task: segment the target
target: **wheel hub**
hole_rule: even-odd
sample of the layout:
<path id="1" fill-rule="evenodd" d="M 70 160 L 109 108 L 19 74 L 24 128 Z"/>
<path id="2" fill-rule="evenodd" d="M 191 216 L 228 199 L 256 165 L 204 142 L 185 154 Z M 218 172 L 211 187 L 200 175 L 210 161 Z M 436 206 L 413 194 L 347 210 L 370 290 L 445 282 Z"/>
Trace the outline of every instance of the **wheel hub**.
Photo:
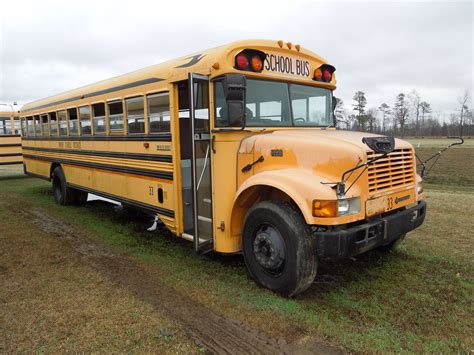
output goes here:
<path id="1" fill-rule="evenodd" d="M 281 271 L 286 258 L 285 245 L 282 237 L 278 230 L 272 226 L 268 225 L 264 225 L 257 231 L 253 246 L 253 251 L 257 261 L 263 268 L 273 273 Z"/>

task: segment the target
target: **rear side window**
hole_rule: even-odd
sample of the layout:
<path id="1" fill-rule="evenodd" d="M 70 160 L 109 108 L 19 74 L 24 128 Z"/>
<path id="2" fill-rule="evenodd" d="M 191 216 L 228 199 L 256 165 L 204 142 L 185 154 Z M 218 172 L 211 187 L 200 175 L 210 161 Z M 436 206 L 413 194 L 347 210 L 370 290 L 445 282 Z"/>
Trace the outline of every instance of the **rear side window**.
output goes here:
<path id="1" fill-rule="evenodd" d="M 137 133 L 145 133 L 144 114 L 144 97 L 136 97 L 134 98 L 130 98 L 125 100 L 126 109 L 127 115 L 127 123 L 128 133 L 132 134 Z"/>
<path id="2" fill-rule="evenodd" d="M 31 137 L 32 136 L 34 136 L 34 123 L 33 118 L 34 117 L 30 116 L 26 118 L 27 122 L 27 135 Z"/>
<path id="3" fill-rule="evenodd" d="M 26 125 L 26 118 L 21 118 L 21 134 L 24 138 L 27 134 Z"/>
<path id="4" fill-rule="evenodd" d="M 170 122 L 169 99 L 169 93 L 160 93 L 160 94 L 147 95 L 148 109 L 148 116 L 150 133 L 170 132 Z"/>
<path id="5" fill-rule="evenodd" d="M 78 119 L 77 110 L 76 108 L 72 108 L 67 110 L 69 121 L 69 134 L 72 135 L 78 135 L 78 125 L 79 127 Z"/>
<path id="6" fill-rule="evenodd" d="M 10 117 L 4 116 L 2 117 L 0 117 L 0 135 L 8 135 L 12 134 L 11 126 L 11 122 Z"/>
<path id="7" fill-rule="evenodd" d="M 67 123 L 66 111 L 64 110 L 60 111 L 58 111 L 59 131 L 59 134 L 62 136 L 67 136 L 68 132 Z"/>
<path id="8" fill-rule="evenodd" d="M 105 103 L 98 103 L 93 105 L 92 104 L 93 122 L 93 126 L 94 134 L 105 134 L 106 128 Z"/>
<path id="9" fill-rule="evenodd" d="M 123 119 L 123 107 L 121 99 L 120 101 L 116 101 L 108 102 L 109 122 L 109 128 L 110 132 L 116 132 L 123 131 L 124 126 Z"/>
<path id="10" fill-rule="evenodd" d="M 91 133 L 91 124 L 90 107 L 88 106 L 84 106 L 79 108 L 80 123 L 81 131 L 81 135 L 90 135 Z"/>
<path id="11" fill-rule="evenodd" d="M 41 119 L 42 135 L 45 136 L 49 136 L 49 132 L 48 117 L 45 113 L 44 115 L 41 115 Z"/>
<path id="12" fill-rule="evenodd" d="M 58 125 L 56 112 L 51 112 L 49 113 L 50 121 L 50 131 L 52 136 L 54 136 L 58 135 Z"/>
<path id="13" fill-rule="evenodd" d="M 40 115 L 35 115 L 34 118 L 35 134 L 36 136 L 40 136 L 41 134 Z"/>

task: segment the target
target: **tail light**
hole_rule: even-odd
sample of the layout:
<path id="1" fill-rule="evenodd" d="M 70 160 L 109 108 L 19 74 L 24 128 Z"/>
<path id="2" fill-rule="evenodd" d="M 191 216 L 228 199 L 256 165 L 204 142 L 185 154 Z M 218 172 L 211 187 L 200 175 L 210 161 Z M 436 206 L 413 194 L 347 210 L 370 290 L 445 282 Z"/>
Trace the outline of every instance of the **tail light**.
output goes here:
<path id="1" fill-rule="evenodd" d="M 263 64 L 267 55 L 264 52 L 250 49 L 246 49 L 237 54 L 235 58 L 235 68 L 239 70 L 243 70 L 257 72 L 261 72 L 263 69 Z"/>
<path id="2" fill-rule="evenodd" d="M 327 69 L 326 68 L 323 72 L 323 78 L 325 82 L 330 82 L 332 78 L 332 73 Z"/>
<path id="3" fill-rule="evenodd" d="M 243 54 L 239 54 L 236 58 L 236 67 L 239 69 L 244 70 L 248 70 L 249 68 L 249 62 L 248 57 Z"/>
<path id="4" fill-rule="evenodd" d="M 323 65 L 316 69 L 315 68 L 313 80 L 317 81 L 330 82 L 332 79 L 334 71 L 335 71 L 335 67 L 332 66 L 327 64 L 323 64 Z"/>

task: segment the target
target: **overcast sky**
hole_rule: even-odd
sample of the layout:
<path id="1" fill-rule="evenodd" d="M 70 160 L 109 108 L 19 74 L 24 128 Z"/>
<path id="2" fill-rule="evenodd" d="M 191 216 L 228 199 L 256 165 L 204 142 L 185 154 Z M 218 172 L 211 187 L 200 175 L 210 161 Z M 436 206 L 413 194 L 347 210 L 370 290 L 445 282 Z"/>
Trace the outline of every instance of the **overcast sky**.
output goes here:
<path id="1" fill-rule="evenodd" d="M 439 112 L 448 113 L 457 109 L 457 101 L 466 89 L 470 91 L 472 108 L 473 70 L 473 1 L 431 2 L 427 1 L 369 2 L 262 1 L 224 0 L 212 2 L 200 1 L 112 1 L 36 1 L 8 0 L 0 4 L 0 103 L 17 101 L 21 104 L 190 53 L 240 39 L 280 39 L 300 44 L 324 57 L 337 68 L 338 87 L 335 95 L 343 99 L 350 111 L 354 91 L 365 91 L 369 107 L 377 107 L 384 102 L 392 106 L 396 95 L 401 92 L 408 93 L 414 89 Z"/>

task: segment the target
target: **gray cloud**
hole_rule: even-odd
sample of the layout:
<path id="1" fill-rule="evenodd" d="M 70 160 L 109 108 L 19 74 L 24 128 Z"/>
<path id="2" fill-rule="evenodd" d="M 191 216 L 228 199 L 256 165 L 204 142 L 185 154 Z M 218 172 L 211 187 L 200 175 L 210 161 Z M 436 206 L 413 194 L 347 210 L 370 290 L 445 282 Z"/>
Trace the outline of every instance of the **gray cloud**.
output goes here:
<path id="1" fill-rule="evenodd" d="M 290 40 L 318 53 L 336 66 L 338 82 L 337 96 L 342 98 L 350 106 L 353 93 L 358 90 L 366 91 L 369 106 L 377 106 L 384 102 L 392 104 L 397 94 L 415 89 L 438 111 L 450 112 L 457 107 L 457 99 L 466 88 L 472 92 L 473 82 L 473 7 L 472 2 L 291 2 L 198 2 L 168 4 L 138 0 L 132 2 L 108 1 L 102 2 L 84 1 L 76 3 L 53 1 L 24 1 L 20 3 L 3 5 L 0 21 L 0 102 L 25 102 L 47 96 L 196 51 L 244 38 L 264 38 Z"/>

